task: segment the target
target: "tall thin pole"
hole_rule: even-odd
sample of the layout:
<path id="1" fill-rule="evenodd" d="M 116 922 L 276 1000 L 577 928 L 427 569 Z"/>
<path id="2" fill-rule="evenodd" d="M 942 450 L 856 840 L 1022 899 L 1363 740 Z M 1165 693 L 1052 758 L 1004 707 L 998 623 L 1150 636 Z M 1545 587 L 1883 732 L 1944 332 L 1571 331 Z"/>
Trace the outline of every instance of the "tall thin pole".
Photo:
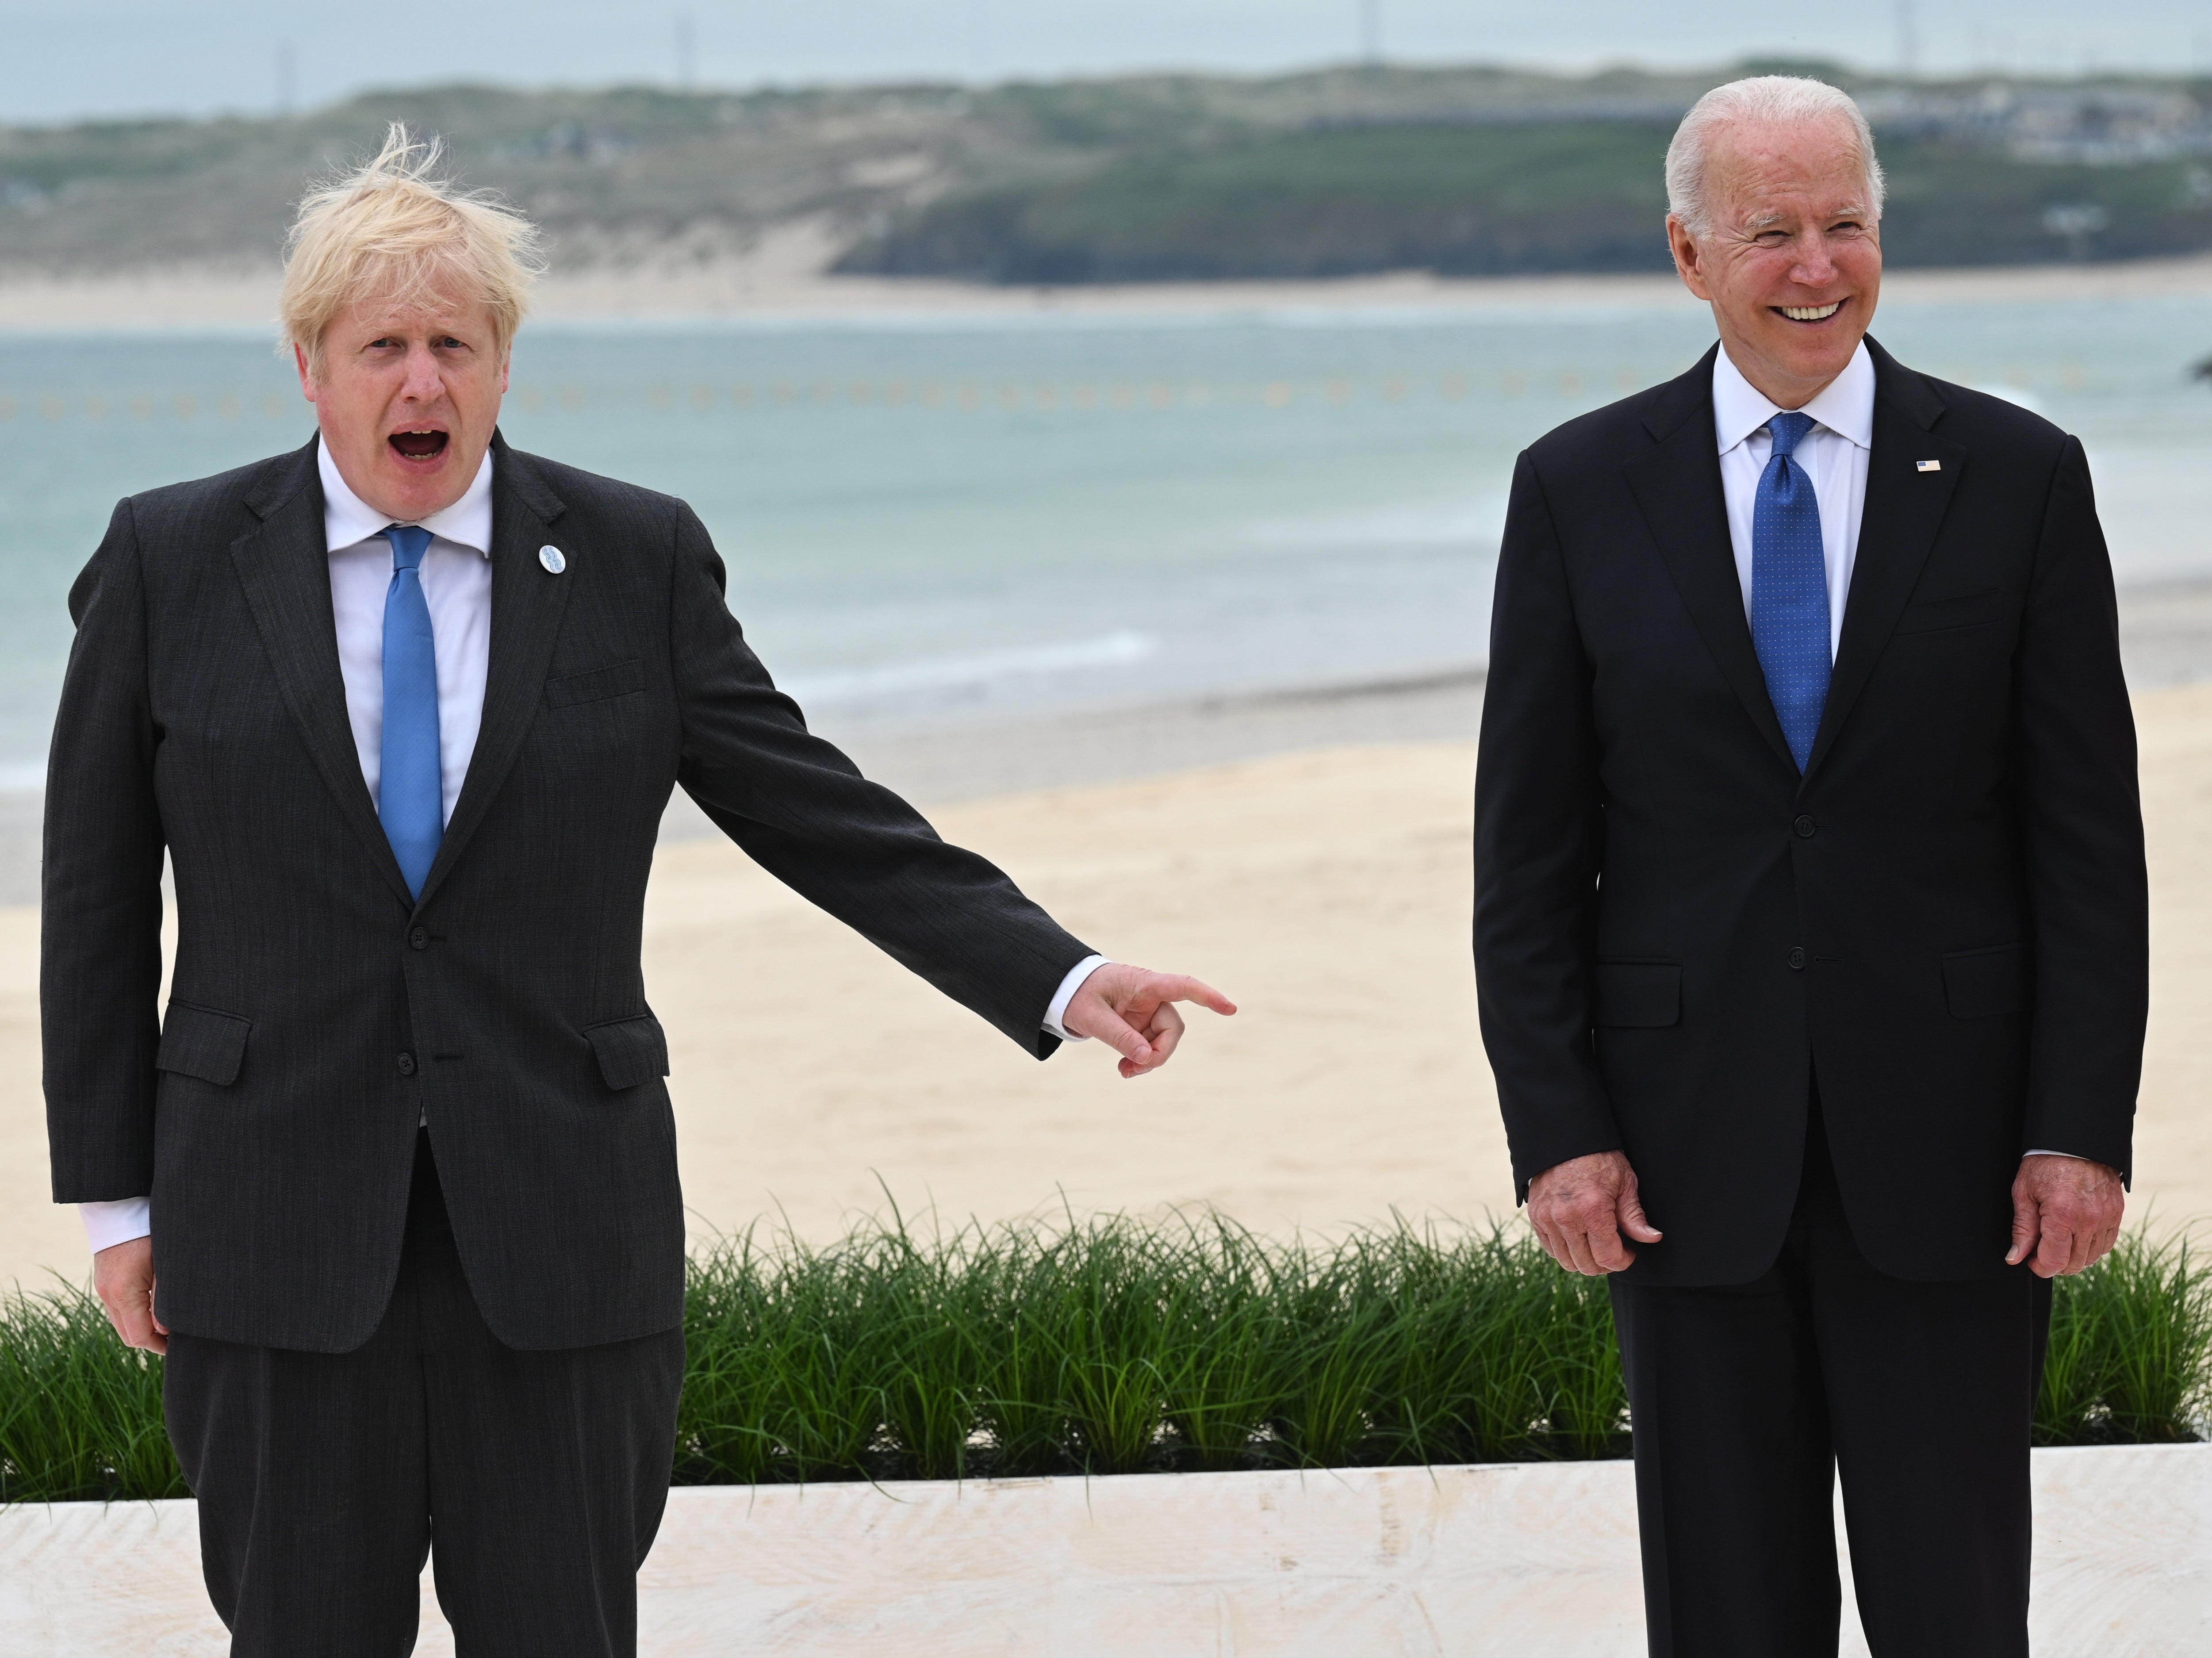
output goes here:
<path id="1" fill-rule="evenodd" d="M 1899 73 L 1906 80 L 1917 79 L 1919 48 L 1913 0 L 1897 0 L 1896 16 L 1897 22 Z"/>
<path id="2" fill-rule="evenodd" d="M 295 44 L 287 40 L 278 43 L 276 52 L 275 73 L 276 109 L 279 117 L 289 117 L 294 113 L 296 104 L 297 62 Z"/>
<path id="3" fill-rule="evenodd" d="M 680 90 L 691 91 L 696 84 L 696 20 L 691 13 L 678 13 L 674 21 L 674 38 L 677 85 Z"/>
<path id="4" fill-rule="evenodd" d="M 1382 28 L 1381 0 L 1360 0 L 1360 56 L 1363 62 L 1370 65 L 1379 64 L 1382 58 Z"/>

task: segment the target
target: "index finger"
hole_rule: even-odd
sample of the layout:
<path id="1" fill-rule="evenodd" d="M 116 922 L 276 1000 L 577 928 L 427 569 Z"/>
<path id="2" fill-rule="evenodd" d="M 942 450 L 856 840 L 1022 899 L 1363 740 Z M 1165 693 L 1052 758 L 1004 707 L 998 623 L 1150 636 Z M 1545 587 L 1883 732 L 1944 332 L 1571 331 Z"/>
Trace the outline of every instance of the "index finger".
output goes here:
<path id="1" fill-rule="evenodd" d="M 2040 1276 L 2050 1278 L 2065 1274 L 2069 1271 L 2075 1240 L 2073 1229 L 2053 1224 L 2046 1210 L 2042 1220 L 2040 1236 L 2033 1264 Z"/>
<path id="2" fill-rule="evenodd" d="M 1235 1004 L 1218 991 L 1200 981 L 1188 975 L 1161 975 L 1150 988 L 1164 1000 L 1195 1002 L 1220 1015 L 1231 1016 L 1237 1011 Z"/>

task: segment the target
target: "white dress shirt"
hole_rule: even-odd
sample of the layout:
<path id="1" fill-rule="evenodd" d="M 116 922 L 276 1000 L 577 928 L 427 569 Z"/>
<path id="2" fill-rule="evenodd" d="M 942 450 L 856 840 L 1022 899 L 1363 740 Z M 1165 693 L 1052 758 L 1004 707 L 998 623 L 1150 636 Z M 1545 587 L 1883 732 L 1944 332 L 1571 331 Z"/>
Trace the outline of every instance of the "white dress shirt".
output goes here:
<path id="1" fill-rule="evenodd" d="M 418 522 L 433 535 L 420 566 L 420 581 L 432 624 L 437 680 L 443 818 L 449 823 L 468 768 L 479 727 L 488 671 L 490 619 L 493 456 L 488 449 L 474 480 L 458 501 Z M 394 571 L 393 550 L 380 532 L 393 521 L 359 499 L 346 484 L 325 447 L 319 447 L 319 463 L 325 498 L 325 524 L 337 644 L 349 715 L 362 774 L 373 803 L 380 803 L 384 611 Z"/>
<path id="2" fill-rule="evenodd" d="M 480 726 L 489 659 L 493 455 L 488 450 L 475 478 L 459 501 L 418 522 L 434 536 L 420 566 L 420 579 L 432 624 L 438 685 L 443 817 L 449 823 L 467 772 Z M 380 800 L 384 609 L 393 569 L 392 549 L 381 532 L 392 521 L 361 500 L 348 486 L 325 446 L 318 446 L 318 461 L 325 501 L 325 529 L 337 652 L 357 757 L 373 803 Z M 149 1199 L 143 1197 L 78 1205 L 93 1251 L 150 1234 Z M 1072 998 L 1106 957 L 1093 955 L 1079 963 L 1065 978 L 1046 1011 L 1042 1029 L 1063 1041 L 1084 1041 L 1060 1023 Z"/>
<path id="3" fill-rule="evenodd" d="M 1801 409 L 1815 422 L 1793 454 L 1813 484 L 1820 514 L 1830 616 L 1832 661 L 1838 644 L 1863 519 L 1869 461 L 1876 378 L 1869 354 L 1862 342 L 1844 372 Z M 1771 456 L 1772 442 L 1766 423 L 1782 410 L 1749 384 L 1723 349 L 1715 357 L 1713 387 L 1717 436 L 1729 532 L 1747 618 L 1752 603 L 1753 513 L 1758 484 Z"/>

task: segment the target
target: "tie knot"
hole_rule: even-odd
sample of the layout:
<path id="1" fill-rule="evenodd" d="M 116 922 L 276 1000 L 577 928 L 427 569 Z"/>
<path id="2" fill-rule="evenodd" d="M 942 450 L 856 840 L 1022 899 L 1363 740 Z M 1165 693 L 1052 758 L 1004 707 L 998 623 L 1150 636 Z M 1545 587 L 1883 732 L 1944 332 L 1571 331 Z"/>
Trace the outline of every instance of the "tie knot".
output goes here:
<path id="1" fill-rule="evenodd" d="M 1776 413 L 1767 423 L 1772 441 L 1772 454 L 1790 458 L 1815 422 L 1812 417 L 1797 410 Z"/>
<path id="2" fill-rule="evenodd" d="M 419 526 L 393 525 L 379 532 L 389 542 L 393 550 L 395 569 L 418 569 L 432 538 L 431 532 Z"/>

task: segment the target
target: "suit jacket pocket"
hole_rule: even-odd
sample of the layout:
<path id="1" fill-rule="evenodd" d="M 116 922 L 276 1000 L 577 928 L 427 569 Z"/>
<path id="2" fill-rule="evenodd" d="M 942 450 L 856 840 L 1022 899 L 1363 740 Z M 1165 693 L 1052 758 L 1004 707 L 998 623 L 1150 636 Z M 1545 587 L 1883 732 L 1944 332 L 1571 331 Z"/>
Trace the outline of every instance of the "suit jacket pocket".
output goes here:
<path id="1" fill-rule="evenodd" d="M 634 659 L 587 671 L 547 680 L 544 692 L 548 707 L 558 708 L 602 700 L 642 691 L 647 684 L 643 660 Z"/>
<path id="2" fill-rule="evenodd" d="M 582 1034 L 593 1048 L 606 1086 L 617 1090 L 634 1089 L 669 1075 L 670 1067 L 665 1031 L 655 1017 L 648 1013 L 625 1019 L 599 1023 L 586 1029 Z"/>
<path id="3" fill-rule="evenodd" d="M 1599 1027 L 1658 1028 L 1677 1024 L 1680 1016 L 1680 964 L 1669 962 L 1598 961 L 1595 968 L 1595 1022 Z"/>
<path id="4" fill-rule="evenodd" d="M 1946 954 L 1942 961 L 1948 1008 L 1954 1018 L 1978 1019 L 2024 1011 L 2029 1006 L 2031 956 L 2027 944 L 2017 944 Z"/>
<path id="5" fill-rule="evenodd" d="M 1995 588 L 1949 598 L 1923 600 L 1911 604 L 1904 611 L 1894 631 L 1899 635 L 1948 631 L 1987 625 L 2001 619 L 2003 608 L 2003 596 Z"/>
<path id="6" fill-rule="evenodd" d="M 252 1025 L 246 1018 L 172 1000 L 168 1005 L 157 1051 L 156 1068 L 222 1086 L 231 1085 L 239 1076 Z"/>

